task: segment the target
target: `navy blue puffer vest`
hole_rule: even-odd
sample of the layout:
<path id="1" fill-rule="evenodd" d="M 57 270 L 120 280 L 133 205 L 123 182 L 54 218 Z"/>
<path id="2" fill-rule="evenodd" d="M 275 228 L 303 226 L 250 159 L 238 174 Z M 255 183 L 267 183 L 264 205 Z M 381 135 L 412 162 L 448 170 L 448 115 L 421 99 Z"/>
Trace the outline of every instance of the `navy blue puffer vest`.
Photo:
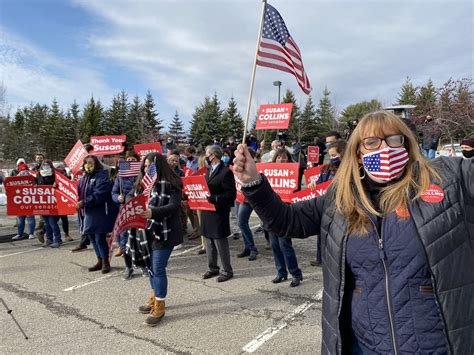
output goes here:
<path id="1" fill-rule="evenodd" d="M 447 354 L 447 346 L 443 323 L 438 306 L 435 299 L 431 277 L 424 249 L 419 238 L 412 218 L 400 218 L 394 213 L 384 218 L 378 232 L 376 226 L 379 222 L 374 218 L 374 226 L 368 236 L 356 236 L 352 235 L 348 238 L 346 260 L 350 270 L 349 274 L 352 290 L 350 294 L 352 327 L 356 339 L 366 347 L 379 354 L 394 354 L 394 348 L 398 349 L 398 353 L 437 354 Z"/>

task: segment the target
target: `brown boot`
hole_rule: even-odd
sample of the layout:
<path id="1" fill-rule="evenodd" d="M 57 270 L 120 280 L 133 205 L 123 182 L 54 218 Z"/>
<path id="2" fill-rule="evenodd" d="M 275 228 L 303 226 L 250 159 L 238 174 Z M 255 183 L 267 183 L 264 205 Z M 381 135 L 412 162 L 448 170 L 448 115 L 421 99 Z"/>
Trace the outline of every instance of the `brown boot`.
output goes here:
<path id="1" fill-rule="evenodd" d="M 155 298 L 154 294 L 154 290 L 152 289 L 148 298 L 145 305 L 138 308 L 138 312 L 140 313 L 147 314 L 151 312 L 154 305 Z"/>
<path id="2" fill-rule="evenodd" d="M 97 258 L 97 263 L 93 266 L 89 268 L 88 269 L 89 272 L 98 271 L 102 269 L 102 260 L 101 258 Z"/>
<path id="3" fill-rule="evenodd" d="M 103 259 L 102 267 L 101 270 L 102 274 L 105 274 L 110 272 L 110 264 L 109 259 Z"/>
<path id="4" fill-rule="evenodd" d="M 156 300 L 155 298 L 154 306 L 152 312 L 151 312 L 149 317 L 145 320 L 145 324 L 148 326 L 155 326 L 159 323 L 160 323 L 165 314 L 165 301 L 163 300 Z"/>

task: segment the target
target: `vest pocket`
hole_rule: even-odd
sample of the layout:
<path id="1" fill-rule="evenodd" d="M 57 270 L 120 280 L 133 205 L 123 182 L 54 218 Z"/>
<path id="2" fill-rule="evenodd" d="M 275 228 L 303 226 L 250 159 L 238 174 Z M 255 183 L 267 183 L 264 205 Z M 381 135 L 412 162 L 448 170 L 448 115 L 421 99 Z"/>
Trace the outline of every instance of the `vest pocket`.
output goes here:
<path id="1" fill-rule="evenodd" d="M 373 345 L 373 333 L 370 320 L 368 305 L 368 292 L 364 281 L 360 280 L 356 280 L 354 289 L 352 290 L 351 305 L 351 326 L 355 336 L 362 344 L 368 346 Z"/>

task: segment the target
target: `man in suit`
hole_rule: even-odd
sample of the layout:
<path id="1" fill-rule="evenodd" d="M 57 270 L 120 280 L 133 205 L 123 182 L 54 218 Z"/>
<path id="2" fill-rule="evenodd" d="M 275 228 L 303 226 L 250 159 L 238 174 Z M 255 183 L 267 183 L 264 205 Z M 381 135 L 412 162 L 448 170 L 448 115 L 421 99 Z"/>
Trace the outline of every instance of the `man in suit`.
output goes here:
<path id="1" fill-rule="evenodd" d="M 206 245 L 206 251 L 209 270 L 203 275 L 203 279 L 207 279 L 219 275 L 216 282 L 224 282 L 233 277 L 233 271 L 230 262 L 230 256 L 229 245 L 227 237 L 231 234 L 229 217 L 231 205 L 233 206 L 236 196 L 236 192 L 234 176 L 231 170 L 227 168 L 221 160 L 224 151 L 218 146 L 207 146 L 205 154 L 205 161 L 206 165 L 209 170 L 205 177 L 211 194 L 208 198 L 209 202 L 215 205 L 216 211 L 202 211 L 201 216 L 201 234 L 205 237 Z M 219 254 L 222 268 L 221 273 L 217 262 L 217 258 Z"/>

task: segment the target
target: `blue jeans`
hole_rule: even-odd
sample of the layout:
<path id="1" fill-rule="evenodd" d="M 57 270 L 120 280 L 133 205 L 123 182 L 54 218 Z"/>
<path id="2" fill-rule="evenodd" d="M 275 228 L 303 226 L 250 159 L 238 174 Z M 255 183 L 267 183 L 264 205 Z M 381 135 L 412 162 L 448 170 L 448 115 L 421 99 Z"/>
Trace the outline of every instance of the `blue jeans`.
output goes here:
<path id="1" fill-rule="evenodd" d="M 107 259 L 108 261 L 109 255 L 109 250 L 108 245 L 106 239 L 106 234 L 104 233 L 102 234 L 89 234 L 88 237 L 90 240 L 92 244 L 97 257 L 103 259 Z"/>
<path id="2" fill-rule="evenodd" d="M 155 297 L 164 300 L 167 295 L 168 280 L 167 279 L 166 268 L 173 248 L 154 250 L 151 253 L 151 269 L 150 282 L 151 286 L 154 291 Z"/>
<path id="3" fill-rule="evenodd" d="M 57 243 L 62 243 L 60 231 L 58 224 L 59 218 L 58 216 L 43 216 L 45 233 L 49 242 L 53 242 L 53 235 L 54 237 L 54 242 Z"/>
<path id="4" fill-rule="evenodd" d="M 434 149 L 423 149 L 423 155 L 429 159 L 431 159 L 429 160 L 435 159 L 436 154 L 436 150 Z"/>
<path id="5" fill-rule="evenodd" d="M 251 230 L 249 226 L 249 220 L 253 209 L 248 203 L 241 204 L 235 200 L 235 209 L 239 228 L 240 228 L 243 237 L 245 249 L 251 251 L 257 251 L 254 241 L 253 235 Z"/>
<path id="6" fill-rule="evenodd" d="M 125 252 L 127 240 L 128 240 L 128 230 L 120 234 L 119 239 L 119 246 L 122 251 Z"/>
<path id="7" fill-rule="evenodd" d="M 295 252 L 292 246 L 292 242 L 290 238 L 281 238 L 271 232 L 269 232 L 270 241 L 274 258 L 276 269 L 279 276 L 286 277 L 288 276 L 288 270 L 293 277 L 301 277 L 302 273 L 298 266 L 298 264 Z"/>
<path id="8" fill-rule="evenodd" d="M 18 221 L 17 230 L 19 236 L 23 235 L 25 227 L 25 220 L 27 220 L 29 228 L 28 227 L 29 233 L 27 234 L 33 234 L 34 236 L 34 232 L 36 224 L 35 217 L 33 216 L 17 216 L 17 223 Z"/>

